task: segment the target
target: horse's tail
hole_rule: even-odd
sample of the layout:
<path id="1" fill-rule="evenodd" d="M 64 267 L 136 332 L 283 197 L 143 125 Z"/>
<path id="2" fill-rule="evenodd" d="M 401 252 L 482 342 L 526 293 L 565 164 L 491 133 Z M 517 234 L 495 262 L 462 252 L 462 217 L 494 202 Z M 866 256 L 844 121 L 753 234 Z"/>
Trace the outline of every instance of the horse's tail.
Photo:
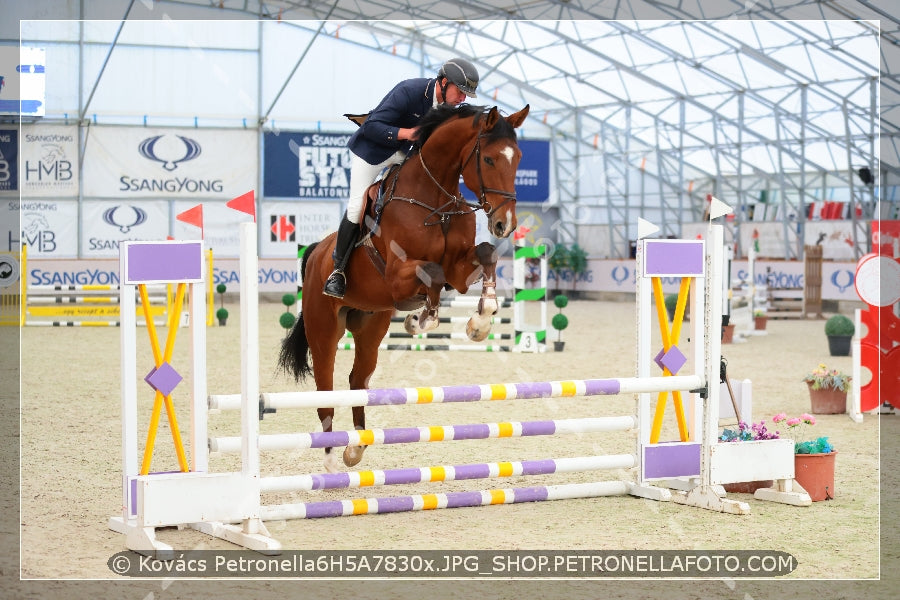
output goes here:
<path id="1" fill-rule="evenodd" d="M 309 345 L 306 334 L 302 311 L 294 325 L 282 342 L 278 365 L 282 370 L 292 375 L 297 382 L 312 374 L 309 356 Z M 300 271 L 301 281 L 305 276 L 307 261 L 318 243 L 314 243 L 308 247 L 302 258 Z"/>

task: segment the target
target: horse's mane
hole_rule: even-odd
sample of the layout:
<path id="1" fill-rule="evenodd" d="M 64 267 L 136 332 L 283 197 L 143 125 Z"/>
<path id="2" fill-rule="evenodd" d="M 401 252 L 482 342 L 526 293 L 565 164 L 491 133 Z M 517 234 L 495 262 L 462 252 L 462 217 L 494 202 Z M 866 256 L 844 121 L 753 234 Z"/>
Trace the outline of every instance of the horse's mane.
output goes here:
<path id="1" fill-rule="evenodd" d="M 481 118 L 487 114 L 492 107 L 466 104 L 455 106 L 444 104 L 439 104 L 428 111 L 418 124 L 418 132 L 416 140 L 416 148 L 421 148 L 438 128 L 456 116 L 458 119 L 473 118 L 473 126 L 477 127 Z M 488 142 L 498 139 L 516 139 L 515 129 L 504 119 L 500 119 L 487 135 Z"/>

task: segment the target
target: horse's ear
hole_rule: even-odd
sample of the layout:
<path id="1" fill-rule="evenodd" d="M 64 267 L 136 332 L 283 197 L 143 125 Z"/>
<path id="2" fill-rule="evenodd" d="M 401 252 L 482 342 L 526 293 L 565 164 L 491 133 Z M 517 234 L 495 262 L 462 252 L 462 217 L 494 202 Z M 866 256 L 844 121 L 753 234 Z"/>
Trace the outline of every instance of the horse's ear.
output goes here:
<path id="1" fill-rule="evenodd" d="M 487 131 L 491 130 L 496 124 L 500 118 L 499 108 L 495 106 L 490 109 L 485 117 L 485 121 L 484 130 Z"/>
<path id="2" fill-rule="evenodd" d="M 518 128 L 524 121 L 528 114 L 530 109 L 530 105 L 526 105 L 524 108 L 506 118 L 506 119 L 514 128 Z"/>

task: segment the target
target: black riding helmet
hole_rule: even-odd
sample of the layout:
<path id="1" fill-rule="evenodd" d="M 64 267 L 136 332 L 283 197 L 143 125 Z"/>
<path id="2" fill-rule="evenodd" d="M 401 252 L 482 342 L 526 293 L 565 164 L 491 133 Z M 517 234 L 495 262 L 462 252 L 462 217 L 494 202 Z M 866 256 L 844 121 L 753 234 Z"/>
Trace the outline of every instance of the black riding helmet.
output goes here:
<path id="1" fill-rule="evenodd" d="M 453 58 L 444 63 L 438 74 L 439 77 L 446 77 L 448 81 L 454 83 L 467 97 L 476 98 L 476 90 L 479 79 L 478 71 L 472 63 L 465 59 L 461 58 Z M 446 86 L 442 86 L 442 91 L 445 87 Z"/>

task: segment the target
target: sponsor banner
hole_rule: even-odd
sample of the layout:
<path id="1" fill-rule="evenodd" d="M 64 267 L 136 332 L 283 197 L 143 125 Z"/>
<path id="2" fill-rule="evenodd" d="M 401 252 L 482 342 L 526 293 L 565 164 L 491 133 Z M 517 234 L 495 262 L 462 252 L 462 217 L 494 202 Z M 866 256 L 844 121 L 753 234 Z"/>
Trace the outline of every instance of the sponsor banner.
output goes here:
<path id="1" fill-rule="evenodd" d="M 76 127 L 61 127 L 42 125 L 30 125 L 22 127 L 21 170 L 21 189 L 23 197 L 77 197 L 79 184 L 78 175 L 78 131 Z"/>
<path id="2" fill-rule="evenodd" d="M 18 142 L 18 133 L 17 129 L 11 128 L 0 128 L 0 195 L 11 196 L 18 196 Z"/>
<path id="3" fill-rule="evenodd" d="M 117 258 L 87 261 L 38 259 L 28 262 L 27 285 L 115 285 L 119 283 Z M 574 289 L 589 292 L 608 292 L 635 293 L 635 273 L 633 260 L 589 260 L 587 270 L 578 276 Z M 258 277 L 261 293 L 282 293 L 296 291 L 296 258 L 260 259 Z M 829 300 L 860 301 L 854 286 L 855 263 L 833 262 L 823 264 L 823 278 L 822 299 Z M 771 267 L 768 280 L 774 284 L 799 291 L 803 288 L 804 266 L 802 262 L 775 262 L 757 261 L 762 264 L 756 279 L 761 283 L 766 282 L 766 267 Z M 214 286 L 224 282 L 230 291 L 237 291 L 240 282 L 238 258 L 221 258 L 216 256 L 214 251 Z M 506 255 L 498 263 L 498 289 L 509 295 L 513 288 L 513 261 Z M 564 293 L 573 290 L 573 277 L 571 272 L 564 271 L 558 275 L 552 274 L 548 279 L 548 289 L 553 290 L 559 289 Z M 679 281 L 675 278 L 662 278 L 665 293 L 677 293 Z M 733 266 L 733 275 L 746 277 L 746 261 L 736 261 Z"/>
<path id="4" fill-rule="evenodd" d="M 20 201 L 8 201 L 9 208 L 18 210 L 21 220 L 21 230 L 20 241 L 28 246 L 28 257 L 78 257 L 77 239 L 78 233 L 78 205 L 76 201 L 26 200 Z"/>
<path id="5" fill-rule="evenodd" d="M 263 139 L 264 149 L 264 176 L 263 195 L 268 198 L 294 198 L 320 200 L 325 199 L 346 199 L 349 193 L 349 184 L 351 155 L 347 146 L 351 133 L 295 132 L 266 132 Z"/>
<path id="6" fill-rule="evenodd" d="M 85 258 L 119 257 L 119 246 L 122 241 L 144 241 L 165 240 L 169 230 L 169 203 L 165 201 L 142 201 L 138 203 L 103 201 L 84 201 L 82 209 L 82 233 L 81 256 Z"/>
<path id="7" fill-rule="evenodd" d="M 0 114 L 43 117 L 45 113 L 45 80 L 46 50 L 41 48 L 15 46 L 0 47 Z"/>
<path id="8" fill-rule="evenodd" d="M 549 185 L 550 173 L 549 162 L 550 142 L 545 140 L 519 140 L 518 144 L 522 153 L 522 157 L 516 173 L 515 188 L 518 202 L 533 202 L 538 203 L 547 201 L 549 197 Z M 465 186 L 461 177 L 460 182 L 461 191 L 467 199 L 472 200 L 476 198 L 475 194 Z"/>
<path id="9" fill-rule="evenodd" d="M 165 199 L 186 198 L 200 199 L 217 198 L 229 200 L 256 187 L 257 144 L 255 131 L 193 129 L 107 127 L 93 127 L 84 152 L 84 197 L 115 198 L 122 201 L 139 198 Z"/>
<path id="10" fill-rule="evenodd" d="M 343 214 L 342 204 L 336 202 L 284 202 L 280 203 L 267 203 L 262 207 L 259 221 L 261 254 L 267 257 L 296 257 L 298 244 L 310 244 L 318 241 L 337 229 Z"/>

